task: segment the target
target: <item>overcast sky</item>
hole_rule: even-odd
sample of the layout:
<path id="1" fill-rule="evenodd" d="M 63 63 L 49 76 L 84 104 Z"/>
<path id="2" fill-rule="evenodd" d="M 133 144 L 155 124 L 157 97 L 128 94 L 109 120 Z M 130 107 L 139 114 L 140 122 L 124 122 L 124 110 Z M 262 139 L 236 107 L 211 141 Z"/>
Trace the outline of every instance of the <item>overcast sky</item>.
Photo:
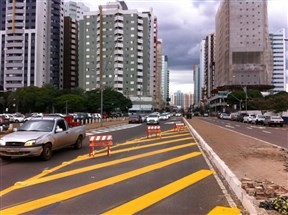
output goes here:
<path id="1" fill-rule="evenodd" d="M 200 47 L 199 46 L 202 38 L 215 31 L 215 16 L 220 0 L 135 0 L 125 0 L 129 10 L 130 9 L 136 9 L 139 11 L 146 11 L 152 8 L 154 13 L 158 19 L 158 37 L 163 40 L 163 54 L 168 56 L 168 60 L 170 73 L 170 94 L 178 90 L 185 92 L 193 92 L 193 81 L 192 68 L 193 64 L 199 64 Z M 268 0 L 269 31 L 274 32 L 282 28 L 286 28 L 286 36 L 288 32 L 287 26 L 288 20 L 287 16 L 288 12 L 288 0 Z M 106 2 L 114 2 L 116 1 L 96 0 L 75 0 L 78 2 L 82 2 L 91 9 L 89 11 L 97 11 L 100 4 L 106 4 Z"/>

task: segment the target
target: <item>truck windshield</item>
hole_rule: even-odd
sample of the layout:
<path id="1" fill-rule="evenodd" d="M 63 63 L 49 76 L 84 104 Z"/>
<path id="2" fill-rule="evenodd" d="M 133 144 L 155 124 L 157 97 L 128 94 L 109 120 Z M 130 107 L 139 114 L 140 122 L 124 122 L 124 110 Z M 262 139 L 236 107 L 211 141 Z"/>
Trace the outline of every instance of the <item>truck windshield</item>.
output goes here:
<path id="1" fill-rule="evenodd" d="M 53 130 L 54 122 L 53 120 L 28 120 L 17 130 L 20 131 L 32 131 L 47 132 L 51 132 Z"/>

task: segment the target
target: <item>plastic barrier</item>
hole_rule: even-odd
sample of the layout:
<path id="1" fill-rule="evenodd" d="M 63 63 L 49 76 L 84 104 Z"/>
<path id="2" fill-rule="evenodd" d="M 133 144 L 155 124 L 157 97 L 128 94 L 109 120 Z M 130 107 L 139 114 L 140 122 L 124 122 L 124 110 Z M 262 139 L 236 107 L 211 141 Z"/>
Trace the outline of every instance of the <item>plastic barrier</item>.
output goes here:
<path id="1" fill-rule="evenodd" d="M 99 146 L 106 146 L 107 148 L 107 155 L 109 158 L 110 154 L 110 146 L 113 145 L 112 139 L 113 141 L 112 135 L 108 135 L 100 136 L 90 135 L 92 136 L 88 136 L 89 146 L 90 149 L 89 154 L 89 158 L 92 155 L 94 158 L 94 147 Z"/>
<path id="2" fill-rule="evenodd" d="M 185 126 L 185 124 L 183 123 L 175 123 L 174 126 L 174 131 L 176 131 L 181 132 L 179 131 L 184 130 Z"/>
<path id="3" fill-rule="evenodd" d="M 159 133 L 160 139 L 161 137 L 161 130 L 160 126 L 147 126 L 147 138 L 149 138 L 154 132 L 156 135 L 157 137 Z"/>

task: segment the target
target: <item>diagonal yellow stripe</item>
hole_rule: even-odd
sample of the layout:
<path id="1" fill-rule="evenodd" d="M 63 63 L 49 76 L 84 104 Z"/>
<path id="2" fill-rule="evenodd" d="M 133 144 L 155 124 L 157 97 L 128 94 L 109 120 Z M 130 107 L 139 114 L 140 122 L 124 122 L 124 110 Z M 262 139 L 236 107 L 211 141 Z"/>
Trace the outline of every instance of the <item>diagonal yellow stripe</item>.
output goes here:
<path id="1" fill-rule="evenodd" d="M 188 143 L 190 144 L 186 144 L 177 146 L 155 151 L 142 154 L 116 160 L 103 163 L 99 164 L 92 165 L 87 167 L 77 169 L 56 174 L 42 178 L 31 181 L 32 180 L 17 183 L 16 186 L 20 186 L 21 187 L 25 186 L 29 186 L 46 182 L 66 177 L 86 172 L 106 167 L 134 160 L 150 156 L 167 152 L 179 149 L 196 145 L 196 143 Z"/>
<path id="2" fill-rule="evenodd" d="M 142 196 L 122 205 L 107 212 L 103 213 L 103 215 L 124 214 L 134 214 L 170 196 L 175 193 L 180 191 L 185 188 L 213 174 L 213 171 L 209 170 L 201 170 L 197 172 L 180 179 L 165 186 L 151 192 Z"/>
<path id="3" fill-rule="evenodd" d="M 66 191 L 32 201 L 12 207 L 4 209 L 0 211 L 1 215 L 21 214 L 47 206 L 54 203 L 63 201 L 79 196 L 98 189 L 129 179 L 155 170 L 160 169 L 165 167 L 191 158 L 197 156 L 201 155 L 201 152 L 194 152 L 189 154 L 181 156 L 171 159 L 155 164 L 147 166 L 142 168 L 118 175 L 97 182 L 82 186 Z"/>
<path id="4" fill-rule="evenodd" d="M 42 177 L 44 177 L 44 176 L 64 167 L 71 163 L 72 162 L 64 162 L 63 164 L 50 170 L 46 170 L 36 176 L 33 177 L 24 181 L 15 183 L 15 185 L 4 190 L 0 191 L 0 196 L 2 196 L 16 189 L 22 188 L 24 186 L 29 186 L 29 184 L 33 184 L 42 183 L 49 180 L 45 178 L 43 180 Z M 123 149 L 115 151 L 114 150 L 112 154 L 120 153 L 128 151 L 132 151 L 141 149 L 146 148 L 152 147 L 175 142 L 192 139 L 191 137 L 186 137 L 188 138 L 184 138 L 175 140 L 164 141 L 156 144 L 154 143 L 149 145 L 145 145 L 136 147 Z M 96 153 L 95 157 L 106 156 L 106 151 L 105 153 L 97 154 Z M 194 142 L 193 145 L 195 145 Z M 67 176 L 62 176 L 65 177 Z"/>
<path id="5" fill-rule="evenodd" d="M 207 214 L 210 215 L 220 215 L 218 214 L 225 215 L 240 215 L 241 213 L 241 211 L 237 208 L 230 208 L 219 206 L 216 207 L 211 211 Z"/>

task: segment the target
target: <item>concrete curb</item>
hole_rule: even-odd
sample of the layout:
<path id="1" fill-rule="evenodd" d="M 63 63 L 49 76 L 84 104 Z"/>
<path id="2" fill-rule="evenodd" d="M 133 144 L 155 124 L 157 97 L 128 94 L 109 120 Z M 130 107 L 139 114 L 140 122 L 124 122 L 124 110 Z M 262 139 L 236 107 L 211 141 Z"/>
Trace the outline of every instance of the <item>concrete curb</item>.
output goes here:
<path id="1" fill-rule="evenodd" d="M 256 208 L 254 203 L 255 199 L 247 194 L 241 187 L 241 182 L 229 168 L 225 163 L 224 161 L 219 158 L 219 157 L 213 150 L 197 132 L 185 118 L 183 118 L 183 119 L 185 123 L 188 127 L 190 131 L 191 134 L 195 137 L 197 141 L 206 153 L 207 158 L 211 161 L 214 166 L 219 170 L 221 174 L 225 179 L 237 197 L 241 202 L 245 209 L 252 215 L 264 215 L 268 213 L 263 209 L 258 208 Z"/>

